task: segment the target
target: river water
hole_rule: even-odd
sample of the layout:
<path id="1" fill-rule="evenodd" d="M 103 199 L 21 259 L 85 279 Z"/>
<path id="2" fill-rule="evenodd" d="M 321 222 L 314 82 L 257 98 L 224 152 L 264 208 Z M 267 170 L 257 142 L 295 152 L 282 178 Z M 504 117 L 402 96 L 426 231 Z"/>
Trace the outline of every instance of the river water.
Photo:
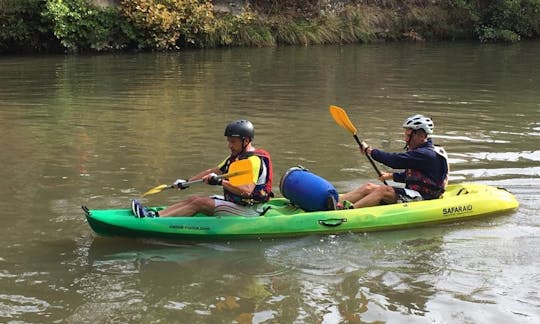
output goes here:
<path id="1" fill-rule="evenodd" d="M 199 323 L 336 323 L 341 322 L 482 323 L 538 322 L 540 318 L 540 144 L 540 42 L 524 42 L 511 45 L 481 45 L 474 43 L 399 44 L 204 50 L 159 54 L 152 53 L 84 56 L 5 56 L 0 58 L 0 179 L 0 232 L 2 239 L 0 259 L 0 322 Z M 255 144 L 272 152 L 275 166 L 275 187 L 287 169 L 300 164 L 331 181 L 341 192 L 375 179 L 375 173 L 348 132 L 336 125 L 327 110 L 331 103 L 344 108 L 359 131 L 359 136 L 375 147 L 397 152 L 403 148 L 401 122 L 414 112 L 430 115 L 436 123 L 434 140 L 449 151 L 452 182 L 469 181 L 505 187 L 516 195 L 521 205 L 515 212 L 458 223 L 377 233 L 311 236 L 298 238 L 240 242 L 189 243 L 97 237 L 90 229 L 79 206 L 84 204 L 94 209 L 128 207 L 129 200 L 156 185 L 191 175 L 216 164 L 228 154 L 223 129 L 229 120 L 249 118 L 256 126 Z M 169 204 L 192 194 L 213 194 L 217 188 L 200 185 L 181 192 L 164 192 L 144 199 L 146 204 Z"/>

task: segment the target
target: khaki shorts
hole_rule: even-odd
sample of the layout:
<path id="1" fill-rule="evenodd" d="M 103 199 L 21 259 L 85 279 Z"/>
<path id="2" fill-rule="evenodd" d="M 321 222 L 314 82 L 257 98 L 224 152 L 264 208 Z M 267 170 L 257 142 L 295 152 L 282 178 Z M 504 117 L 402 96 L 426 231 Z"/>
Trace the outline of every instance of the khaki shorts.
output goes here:
<path id="1" fill-rule="evenodd" d="M 222 196 L 216 196 L 218 195 L 210 197 L 214 199 L 215 206 L 214 211 L 214 216 L 236 216 L 255 217 L 261 214 L 260 208 L 262 204 L 248 205 L 242 205 L 238 204 L 228 201 L 224 200 Z"/>

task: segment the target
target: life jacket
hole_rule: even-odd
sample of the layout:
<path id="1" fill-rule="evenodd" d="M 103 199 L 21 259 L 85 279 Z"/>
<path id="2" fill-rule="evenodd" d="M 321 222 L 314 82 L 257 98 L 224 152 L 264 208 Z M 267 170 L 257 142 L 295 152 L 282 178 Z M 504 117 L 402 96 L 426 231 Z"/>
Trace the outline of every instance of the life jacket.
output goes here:
<path id="1" fill-rule="evenodd" d="M 445 151 L 442 147 L 438 146 L 428 147 L 431 149 L 439 156 L 443 158 L 447 170 L 446 175 L 443 179 L 436 181 L 428 177 L 418 170 L 408 169 L 405 171 L 406 175 L 405 179 L 406 187 L 413 190 L 417 191 L 426 199 L 432 199 L 440 197 L 444 193 L 446 185 L 448 181 L 448 174 L 449 170 L 448 159 L 447 155 Z"/>
<path id="2" fill-rule="evenodd" d="M 259 180 L 264 176 L 262 183 L 256 185 L 249 197 L 244 197 L 233 193 L 225 189 L 224 190 L 224 196 L 225 200 L 244 205 L 251 205 L 266 202 L 274 195 L 272 191 L 273 167 L 271 158 L 269 153 L 262 149 L 255 149 L 254 151 L 246 152 L 238 156 L 238 159 L 246 159 L 254 155 L 260 158 L 262 162 L 259 171 Z M 235 157 L 229 157 L 226 163 L 226 168 L 221 172 L 226 173 L 227 172 L 230 164 Z"/>

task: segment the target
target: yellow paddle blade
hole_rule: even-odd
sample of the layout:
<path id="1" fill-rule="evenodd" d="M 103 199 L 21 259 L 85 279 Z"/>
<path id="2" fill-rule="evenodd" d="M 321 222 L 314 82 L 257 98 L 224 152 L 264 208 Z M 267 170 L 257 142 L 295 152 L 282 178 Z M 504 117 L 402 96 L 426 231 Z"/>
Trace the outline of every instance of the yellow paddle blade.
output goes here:
<path id="1" fill-rule="evenodd" d="M 220 176 L 220 178 L 224 178 L 228 179 L 230 183 L 234 186 L 249 184 L 254 182 L 252 172 L 253 174 L 253 167 L 251 163 L 248 159 L 244 159 L 233 162 L 229 167 L 229 172 Z M 173 188 L 172 184 L 170 185 L 163 184 L 152 188 L 143 194 L 142 197 L 149 195 L 158 193 L 166 189 Z M 186 182 L 185 185 L 190 185 L 198 183 L 202 183 L 202 179 L 198 179 L 190 182 Z"/>
<path id="2" fill-rule="evenodd" d="M 238 160 L 232 163 L 229 167 L 229 172 L 221 176 L 225 179 L 226 177 L 233 186 L 246 185 L 244 184 L 254 183 L 253 176 L 253 167 L 251 161 L 248 159 L 241 159 L 243 160 Z"/>
<path id="3" fill-rule="evenodd" d="M 142 197 L 144 197 L 144 196 L 158 193 L 169 187 L 169 185 L 164 184 L 157 186 L 153 188 L 152 188 L 143 194 Z"/>
<path id="4" fill-rule="evenodd" d="M 346 112 L 342 108 L 335 106 L 331 105 L 329 108 L 330 113 L 337 124 L 342 127 L 348 130 L 351 134 L 356 135 L 357 131 L 356 127 L 353 125 L 348 116 Z"/>

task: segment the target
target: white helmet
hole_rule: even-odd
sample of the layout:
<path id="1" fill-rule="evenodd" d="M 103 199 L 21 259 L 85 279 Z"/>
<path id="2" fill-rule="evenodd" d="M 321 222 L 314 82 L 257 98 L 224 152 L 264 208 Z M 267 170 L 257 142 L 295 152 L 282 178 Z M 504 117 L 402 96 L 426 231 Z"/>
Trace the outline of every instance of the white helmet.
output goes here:
<path id="1" fill-rule="evenodd" d="M 403 124 L 404 129 L 405 128 L 409 128 L 415 130 L 423 129 L 428 135 L 433 133 L 434 124 L 432 120 L 429 118 L 419 114 L 416 115 L 410 116 L 411 117 L 407 118 Z"/>

